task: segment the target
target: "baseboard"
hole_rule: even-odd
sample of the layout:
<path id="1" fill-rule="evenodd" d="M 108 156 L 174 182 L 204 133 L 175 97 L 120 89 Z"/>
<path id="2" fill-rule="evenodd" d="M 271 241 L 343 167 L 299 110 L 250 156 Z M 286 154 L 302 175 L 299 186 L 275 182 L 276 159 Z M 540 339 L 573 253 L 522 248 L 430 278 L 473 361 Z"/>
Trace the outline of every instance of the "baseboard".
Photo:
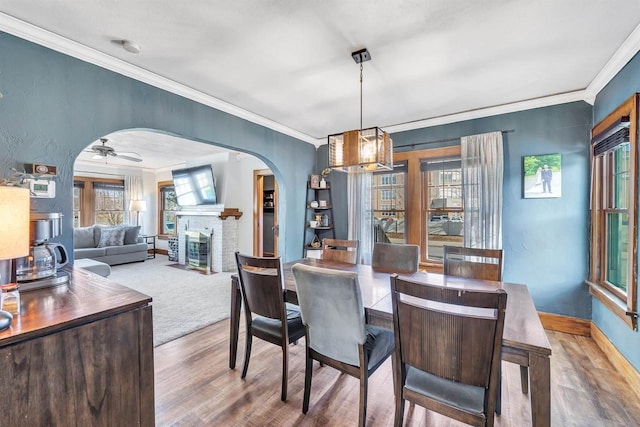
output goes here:
<path id="1" fill-rule="evenodd" d="M 168 250 L 164 249 L 157 249 L 156 247 L 155 252 L 157 254 L 168 255 Z"/>
<path id="2" fill-rule="evenodd" d="M 576 335 L 587 336 L 591 336 L 591 326 L 592 322 L 587 320 L 566 316 L 542 312 L 538 312 L 539 317 L 544 328 L 545 329 L 559 332 L 568 333 Z"/>
<path id="3" fill-rule="evenodd" d="M 633 392 L 634 390 L 640 399 L 640 373 L 620 352 L 599 328 L 595 324 L 591 323 L 591 337 L 596 344 L 602 351 L 613 366 L 627 381 L 630 385 Z"/>

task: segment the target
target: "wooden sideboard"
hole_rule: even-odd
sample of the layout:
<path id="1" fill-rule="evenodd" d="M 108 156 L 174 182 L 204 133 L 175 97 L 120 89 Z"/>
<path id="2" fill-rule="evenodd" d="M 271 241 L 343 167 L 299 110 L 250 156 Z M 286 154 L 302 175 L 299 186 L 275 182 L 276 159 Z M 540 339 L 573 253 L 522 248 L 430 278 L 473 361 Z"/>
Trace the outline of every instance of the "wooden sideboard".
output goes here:
<path id="1" fill-rule="evenodd" d="M 150 297 L 81 269 L 68 268 L 71 281 L 64 285 L 21 293 L 21 315 L 15 316 L 10 329 L 0 332 L 0 388 L 4 393 L 0 398 L 1 425 L 58 426 L 90 425 L 95 426 L 151 426 L 155 425 L 152 311 Z"/>

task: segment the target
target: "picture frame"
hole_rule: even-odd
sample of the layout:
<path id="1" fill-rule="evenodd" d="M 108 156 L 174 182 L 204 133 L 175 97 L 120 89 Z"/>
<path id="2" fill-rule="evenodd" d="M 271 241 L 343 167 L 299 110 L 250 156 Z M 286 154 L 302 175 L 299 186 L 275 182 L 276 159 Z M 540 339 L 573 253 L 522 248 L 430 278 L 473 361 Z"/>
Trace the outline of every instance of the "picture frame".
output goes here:
<path id="1" fill-rule="evenodd" d="M 316 189 L 320 188 L 320 175 L 317 175 L 313 174 L 315 175 L 310 175 L 310 188 L 314 188 Z"/>
<path id="2" fill-rule="evenodd" d="M 523 156 L 522 173 L 523 198 L 527 199 L 534 198 L 560 198 L 562 195 L 562 155 L 558 153 L 553 154 L 531 155 Z"/>

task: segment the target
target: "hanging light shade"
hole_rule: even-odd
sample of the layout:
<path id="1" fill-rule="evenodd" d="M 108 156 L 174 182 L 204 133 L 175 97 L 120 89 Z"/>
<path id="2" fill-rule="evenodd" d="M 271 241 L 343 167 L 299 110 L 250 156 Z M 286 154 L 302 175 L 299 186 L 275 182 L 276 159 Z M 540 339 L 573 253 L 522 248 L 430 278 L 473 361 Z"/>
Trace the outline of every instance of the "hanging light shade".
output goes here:
<path id="1" fill-rule="evenodd" d="M 329 166 L 335 170 L 352 173 L 367 172 L 371 172 L 381 170 L 391 170 L 393 167 L 393 154 L 392 141 L 388 133 L 376 127 L 372 128 L 347 131 L 340 134 L 329 135 L 328 139 L 329 149 Z"/>
<path id="2" fill-rule="evenodd" d="M 372 59 L 366 48 L 352 53 L 353 60 L 360 65 L 360 129 L 347 131 L 341 133 L 328 136 L 329 156 L 328 163 L 329 167 L 335 170 L 350 173 L 372 172 L 380 170 L 393 170 L 393 145 L 392 140 L 388 133 L 377 127 L 362 129 L 362 95 L 363 69 L 362 62 Z"/>

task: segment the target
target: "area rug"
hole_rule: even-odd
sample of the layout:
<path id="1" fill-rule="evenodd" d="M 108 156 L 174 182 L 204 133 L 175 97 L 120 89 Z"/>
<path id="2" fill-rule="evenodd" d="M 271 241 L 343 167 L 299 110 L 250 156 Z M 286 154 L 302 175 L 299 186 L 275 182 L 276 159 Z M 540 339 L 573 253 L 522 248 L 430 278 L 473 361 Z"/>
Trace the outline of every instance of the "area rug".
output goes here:
<path id="1" fill-rule="evenodd" d="M 232 273 L 219 273 L 212 275 L 203 275 L 170 267 L 167 256 L 157 254 L 156 258 L 141 262 L 112 266 L 110 279 L 152 297 L 153 317 L 154 347 L 160 345 L 228 317 L 230 309 L 230 286 Z"/>

